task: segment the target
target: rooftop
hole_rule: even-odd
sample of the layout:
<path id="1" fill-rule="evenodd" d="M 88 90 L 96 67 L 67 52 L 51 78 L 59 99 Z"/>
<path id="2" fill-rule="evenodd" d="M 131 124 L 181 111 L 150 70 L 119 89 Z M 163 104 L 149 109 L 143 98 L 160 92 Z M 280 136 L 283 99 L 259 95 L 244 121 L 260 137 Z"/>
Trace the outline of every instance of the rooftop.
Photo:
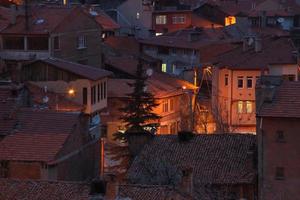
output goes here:
<path id="1" fill-rule="evenodd" d="M 37 60 L 34 62 L 39 62 L 51 65 L 62 70 L 64 70 L 75 74 L 86 79 L 93 80 L 95 81 L 109 76 L 113 74 L 109 71 L 95 67 L 90 66 L 68 61 L 62 59 L 54 58 L 49 58 L 47 59 L 41 60 Z M 25 66 L 31 66 L 29 65 L 33 63 L 30 63 Z"/>
<path id="2" fill-rule="evenodd" d="M 90 192 L 89 185 L 85 183 L 74 182 L 52 181 L 25 180 L 9 179 L 0 179 L 0 199 L 3 200 L 29 199 L 32 200 L 89 200 L 89 193 Z"/>
<path id="3" fill-rule="evenodd" d="M 159 185 L 170 184 L 170 181 L 176 184 L 180 182 L 182 170 L 191 169 L 193 177 L 195 189 L 204 185 L 217 184 L 253 184 L 256 176 L 256 172 L 253 161 L 256 142 L 256 138 L 254 135 L 240 134 L 216 134 L 212 135 L 196 135 L 189 141 L 184 142 L 179 140 L 177 135 L 159 135 L 155 137 L 148 143 L 134 160 L 128 171 L 127 177 L 131 183 L 140 184 L 152 184 Z M 168 170 L 168 174 L 164 173 Z"/>
<path id="4" fill-rule="evenodd" d="M 283 82 L 280 86 L 272 88 L 275 90 L 273 98 L 270 102 L 264 102 L 261 107 L 257 113 L 258 116 L 265 117 L 271 117 L 292 118 L 300 118 L 300 82 L 283 81 Z"/>

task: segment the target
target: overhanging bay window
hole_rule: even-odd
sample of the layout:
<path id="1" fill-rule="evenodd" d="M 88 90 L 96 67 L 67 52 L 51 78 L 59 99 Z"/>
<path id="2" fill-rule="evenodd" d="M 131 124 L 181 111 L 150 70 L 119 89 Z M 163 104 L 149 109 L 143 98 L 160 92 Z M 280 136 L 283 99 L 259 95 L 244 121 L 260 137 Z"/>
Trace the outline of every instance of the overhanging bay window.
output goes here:
<path id="1" fill-rule="evenodd" d="M 48 50 L 48 37 L 44 36 L 39 36 L 31 37 L 31 36 L 27 38 L 27 44 L 28 50 Z"/>
<path id="2" fill-rule="evenodd" d="M 24 50 L 25 47 L 24 38 L 23 36 L 3 36 L 3 49 L 10 50 Z"/>

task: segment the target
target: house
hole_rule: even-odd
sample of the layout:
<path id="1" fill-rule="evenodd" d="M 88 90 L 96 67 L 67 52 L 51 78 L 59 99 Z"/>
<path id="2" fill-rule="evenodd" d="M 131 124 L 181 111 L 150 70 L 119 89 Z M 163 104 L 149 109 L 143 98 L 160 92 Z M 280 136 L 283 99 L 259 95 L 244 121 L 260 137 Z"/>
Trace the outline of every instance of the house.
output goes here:
<path id="1" fill-rule="evenodd" d="M 231 49 L 233 45 L 229 42 L 237 40 L 236 36 L 229 33 L 225 30 L 221 28 L 217 29 L 211 29 L 192 28 L 188 29 L 184 29 L 176 32 L 166 34 L 152 38 L 144 39 L 139 40 L 141 44 L 141 46 L 143 53 L 150 56 L 161 60 L 162 62 L 160 71 L 172 74 L 179 75 L 182 77 L 191 70 L 192 77 L 187 78 L 190 82 L 194 82 L 194 70 L 199 69 L 204 65 L 211 61 L 210 59 L 212 55 L 216 56 L 225 52 Z M 212 50 L 212 45 L 220 48 L 215 48 Z"/>
<path id="2" fill-rule="evenodd" d="M 257 125 L 258 147 L 258 151 L 259 177 L 258 181 L 259 185 L 259 199 L 271 200 L 282 199 L 292 199 L 297 196 L 299 196 L 299 189 L 300 183 L 299 179 L 300 175 L 299 171 L 300 163 L 298 157 L 300 151 L 299 144 L 300 139 L 297 131 L 299 127 L 299 94 L 300 86 L 299 82 L 284 81 L 282 77 L 274 76 L 262 76 L 259 83 L 256 87 L 257 109 Z"/>
<path id="3" fill-rule="evenodd" d="M 47 91 L 56 93 L 80 105 L 84 105 L 84 113 L 91 115 L 95 115 L 99 111 L 107 106 L 107 77 L 113 74 L 111 72 L 97 68 L 56 58 L 49 58 L 42 60 L 37 60 L 24 65 L 22 68 L 20 78 L 22 82 L 30 81 L 41 88 L 46 88 Z M 60 110 L 59 105 L 58 106 L 57 110 Z"/>
<path id="4" fill-rule="evenodd" d="M 216 6 L 207 3 L 203 3 L 202 5 L 197 7 L 198 8 L 192 9 L 190 6 L 181 8 L 183 6 L 171 7 L 169 6 L 160 8 L 155 10 L 152 15 L 153 19 L 152 20 L 152 28 L 155 32 L 156 36 L 170 32 L 173 32 L 193 27 L 206 28 L 219 28 L 224 27 L 225 23 L 226 14 Z"/>
<path id="5" fill-rule="evenodd" d="M 153 70 L 153 74 L 147 79 L 147 88 L 154 96 L 159 104 L 154 110 L 155 113 L 162 117 L 159 121 L 160 125 L 158 132 L 158 134 L 175 134 L 179 130 L 184 129 L 188 129 L 190 121 L 189 120 L 188 114 L 195 97 L 194 92 L 197 88 L 188 82 Z M 124 130 L 124 124 L 120 118 L 122 115 L 119 110 L 122 106 L 128 97 L 127 94 L 131 92 L 132 90 L 127 83 L 131 83 L 134 81 L 137 63 L 136 59 L 128 57 L 112 57 L 106 60 L 106 69 L 112 70 L 118 78 L 108 79 L 108 106 L 107 113 L 105 112 L 101 113 L 101 118 L 107 125 L 107 134 L 109 139 L 113 139 L 112 134 L 118 131 Z M 150 65 L 148 68 L 143 70 L 151 69 Z"/>
<path id="6" fill-rule="evenodd" d="M 234 49 L 223 54 L 217 57 L 213 70 L 212 85 L 212 103 L 215 117 L 217 120 L 218 128 L 225 132 L 234 132 L 255 133 L 256 129 L 255 108 L 255 85 L 260 76 L 265 74 L 276 75 L 282 75 L 287 79 L 295 81 L 298 81 L 298 67 L 299 65 L 295 48 L 290 38 L 284 37 L 278 37 L 266 36 L 261 38 L 257 37 L 250 38 L 246 38 L 243 43 L 238 46 Z"/>
<path id="7" fill-rule="evenodd" d="M 60 180 L 81 181 L 94 178 L 98 174 L 99 149 L 99 140 L 94 138 L 89 134 L 88 127 L 88 121 L 78 113 L 65 113 L 36 108 L 19 108 L 11 118 L 5 121 L 13 120 L 15 123 L 10 134 L 0 141 L 0 174 L 2 178 L 31 179 L 56 180 Z"/>
<path id="8" fill-rule="evenodd" d="M 24 61 L 30 61 L 38 59 L 45 59 L 51 57 L 55 57 L 100 68 L 101 66 L 101 29 L 99 25 L 90 14 L 86 13 L 82 7 L 42 6 L 37 5 L 31 7 L 29 11 L 25 12 L 24 7 L 18 7 L 17 11 L 15 7 L 12 7 L 10 22 L 9 26 L 0 31 L 1 40 L 0 51 L 1 60 L 3 60 L 6 71 L 19 67 L 20 63 Z M 23 13 L 29 13 L 26 15 Z"/>
<path id="9" fill-rule="evenodd" d="M 57 199 L 64 200 L 89 200 L 90 187 L 87 183 L 75 182 L 52 181 L 32 180 L 5 179 L 1 178 L 0 181 L 0 199 L 3 200 L 23 199 L 40 200 L 59 200 Z"/>
<path id="10" fill-rule="evenodd" d="M 205 135 L 197 134 L 193 136 L 181 137 L 178 135 L 160 135 L 150 138 L 139 153 L 135 158 L 127 173 L 126 178 L 129 184 L 137 185 L 162 186 L 166 185 L 170 186 L 184 195 L 193 199 L 240 199 L 244 198 L 249 200 L 256 199 L 256 178 L 257 170 L 255 164 L 256 137 L 252 135 L 232 134 L 221 134 Z"/>

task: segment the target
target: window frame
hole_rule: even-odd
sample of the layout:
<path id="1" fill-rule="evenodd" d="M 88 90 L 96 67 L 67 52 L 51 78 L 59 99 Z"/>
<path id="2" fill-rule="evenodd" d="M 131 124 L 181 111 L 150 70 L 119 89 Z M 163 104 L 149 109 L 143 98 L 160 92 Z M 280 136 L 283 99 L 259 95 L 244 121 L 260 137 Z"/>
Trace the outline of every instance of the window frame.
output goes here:
<path id="1" fill-rule="evenodd" d="M 246 111 L 246 113 L 249 114 L 253 113 L 253 105 L 252 101 L 248 101 L 247 99 L 246 103 L 246 107 L 245 105 Z M 249 105 L 251 106 L 251 110 L 249 113 L 248 106 Z"/>
<path id="2" fill-rule="evenodd" d="M 237 79 L 237 88 L 239 89 L 243 89 L 244 87 L 244 77 L 242 76 L 238 76 Z M 242 82 L 240 83 L 242 83 L 240 88 L 239 81 L 241 80 Z"/>
<path id="3" fill-rule="evenodd" d="M 247 76 L 246 79 L 246 83 L 247 89 L 252 89 L 253 87 L 253 77 L 251 76 Z M 251 82 L 251 86 L 249 87 L 248 83 L 249 84 L 248 80 L 249 81 Z"/>
<path id="4" fill-rule="evenodd" d="M 83 49 L 87 48 L 87 40 L 85 35 L 79 35 L 77 38 L 77 49 Z"/>
<path id="5" fill-rule="evenodd" d="M 237 112 L 238 114 L 242 114 L 244 109 L 244 102 L 242 101 L 238 101 L 237 104 Z M 240 106 L 241 106 L 241 107 L 240 108 Z"/>
<path id="6" fill-rule="evenodd" d="M 156 15 L 155 17 L 155 21 L 156 25 L 163 25 L 167 24 L 167 15 Z"/>

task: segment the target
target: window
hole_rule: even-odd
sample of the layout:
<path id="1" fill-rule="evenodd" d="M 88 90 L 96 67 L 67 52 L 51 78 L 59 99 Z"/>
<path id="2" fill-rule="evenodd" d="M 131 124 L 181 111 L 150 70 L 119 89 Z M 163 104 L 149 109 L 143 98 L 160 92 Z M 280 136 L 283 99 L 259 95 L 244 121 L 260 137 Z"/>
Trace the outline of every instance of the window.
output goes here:
<path id="1" fill-rule="evenodd" d="M 225 74 L 225 86 L 228 86 L 228 74 Z"/>
<path id="2" fill-rule="evenodd" d="M 82 35 L 78 37 L 77 40 L 77 48 L 79 49 L 86 48 L 86 37 Z"/>
<path id="3" fill-rule="evenodd" d="M 168 105 L 168 101 L 166 100 L 164 100 L 162 104 L 163 108 L 163 112 L 168 112 L 169 110 Z"/>
<path id="4" fill-rule="evenodd" d="M 284 172 L 284 167 L 276 167 L 275 174 L 275 179 L 280 180 L 284 180 L 285 177 Z"/>
<path id="5" fill-rule="evenodd" d="M 7 36 L 3 36 L 3 47 L 4 49 L 15 50 L 24 50 L 24 37 L 17 37 Z"/>
<path id="6" fill-rule="evenodd" d="M 164 62 L 162 65 L 162 70 L 161 68 L 162 72 L 167 72 L 167 66 Z"/>
<path id="7" fill-rule="evenodd" d="M 7 178 L 8 176 L 8 172 L 9 170 L 8 165 L 8 161 L 0 161 L 0 178 Z"/>
<path id="8" fill-rule="evenodd" d="M 60 43 L 59 36 L 55 36 L 54 39 L 54 43 L 53 41 L 54 45 L 54 50 L 59 50 L 60 48 Z"/>
<path id="9" fill-rule="evenodd" d="M 86 105 L 87 103 L 87 88 L 83 88 L 82 95 L 83 99 L 82 103 L 83 101 L 83 105 Z"/>
<path id="10" fill-rule="evenodd" d="M 252 85 L 253 81 L 252 82 L 253 78 L 252 80 L 253 77 L 252 76 L 248 76 L 247 79 L 247 86 L 248 90 L 249 88 L 253 88 L 252 87 L 253 83 Z"/>
<path id="11" fill-rule="evenodd" d="M 238 101 L 237 107 L 238 105 L 237 112 L 239 113 L 243 113 L 243 101 Z"/>
<path id="12" fill-rule="evenodd" d="M 168 126 L 167 125 L 163 125 L 161 126 L 160 127 L 160 134 L 167 134 L 168 132 Z"/>
<path id="13" fill-rule="evenodd" d="M 91 89 L 91 104 L 95 104 L 96 102 L 96 86 L 92 86 Z"/>
<path id="14" fill-rule="evenodd" d="M 256 85 L 258 82 L 260 77 L 258 76 L 254 77 L 256 78 Z"/>
<path id="15" fill-rule="evenodd" d="M 105 94 L 107 94 L 106 90 L 107 86 L 106 87 L 106 82 L 103 82 L 103 97 L 105 100 L 107 95 Z"/>
<path id="16" fill-rule="evenodd" d="M 276 141 L 279 142 L 285 142 L 285 138 L 284 133 L 282 130 L 278 130 L 277 132 L 276 130 Z"/>
<path id="17" fill-rule="evenodd" d="M 170 134 L 176 134 L 177 132 L 176 127 L 177 129 L 177 124 L 178 123 L 175 122 L 171 123 L 170 128 Z"/>
<path id="18" fill-rule="evenodd" d="M 252 113 L 253 110 L 252 103 L 251 101 L 246 101 L 246 113 Z"/>
<path id="19" fill-rule="evenodd" d="M 140 13 L 138 11 L 136 14 L 136 19 L 139 19 L 140 17 Z"/>
<path id="20" fill-rule="evenodd" d="M 100 100 L 100 84 L 98 84 L 97 87 L 97 99 L 99 103 Z"/>
<path id="21" fill-rule="evenodd" d="M 48 37 L 28 37 L 27 40 L 27 44 L 28 42 L 27 46 L 28 50 L 48 50 Z"/>
<path id="22" fill-rule="evenodd" d="M 225 26 L 227 26 L 232 25 L 236 23 L 236 18 L 233 16 L 229 16 L 225 18 Z"/>
<path id="23" fill-rule="evenodd" d="M 157 16 L 156 17 L 156 24 L 166 24 L 167 22 L 167 20 L 166 15 L 159 15 Z"/>
<path id="24" fill-rule="evenodd" d="M 238 76 L 238 88 L 243 88 L 243 76 Z"/>
<path id="25" fill-rule="evenodd" d="M 174 98 L 170 99 L 170 111 L 174 111 L 174 99 L 172 99 Z"/>
<path id="26" fill-rule="evenodd" d="M 100 91 L 101 95 L 101 100 L 104 99 L 103 91 L 104 91 L 103 87 L 103 83 L 101 81 L 100 87 L 101 85 L 100 89 L 101 93 Z"/>
<path id="27" fill-rule="evenodd" d="M 172 19 L 172 23 L 175 24 L 185 24 L 185 20 L 186 22 L 185 17 L 186 16 L 173 16 Z"/>
<path id="28" fill-rule="evenodd" d="M 176 48 L 171 48 L 171 53 L 172 55 L 176 55 L 177 51 L 176 53 Z"/>

